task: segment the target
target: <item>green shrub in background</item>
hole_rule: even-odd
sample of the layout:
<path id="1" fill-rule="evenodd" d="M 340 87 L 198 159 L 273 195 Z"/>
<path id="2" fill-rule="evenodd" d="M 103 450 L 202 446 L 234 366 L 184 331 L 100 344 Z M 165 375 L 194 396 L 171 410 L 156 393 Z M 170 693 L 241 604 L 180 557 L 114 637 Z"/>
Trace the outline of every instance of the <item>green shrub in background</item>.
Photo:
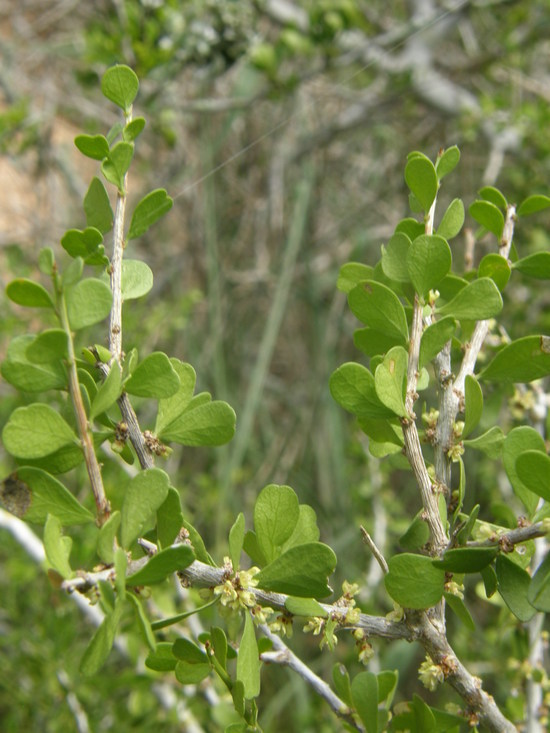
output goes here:
<path id="1" fill-rule="evenodd" d="M 476 236 L 492 235 L 496 251 L 483 257 L 477 269 L 458 274 L 448 242 L 462 231 L 466 211 L 457 197 L 436 217 L 436 201 L 442 181 L 460 162 L 456 146 L 440 151 L 434 163 L 418 151 L 410 154 L 404 170 L 412 216 L 400 221 L 374 267 L 352 262 L 342 267 L 338 283 L 361 326 L 353 336 L 362 361 L 344 363 L 329 377 L 332 398 L 355 417 L 374 457 L 400 460 L 417 487 L 421 503 L 400 539 L 401 552 L 385 558 L 365 528 L 362 536 L 379 565 L 385 591 L 383 615 L 365 614 L 356 600 L 362 584 L 345 580 L 334 598 L 329 582 L 337 562 L 335 551 L 321 541 L 315 513 L 288 485 L 269 484 L 257 495 L 250 523 L 241 511 L 229 531 L 221 564 L 182 510 L 180 488 L 161 466 L 176 446 L 221 446 L 235 434 L 236 415 L 229 405 L 197 390 L 194 367 L 162 352 L 123 351 L 122 305 L 151 291 L 154 276 L 146 263 L 125 256 L 132 244 L 172 207 L 172 200 L 162 188 L 145 195 L 127 216 L 127 175 L 145 120 L 132 114 L 139 80 L 128 66 L 114 66 L 102 78 L 102 93 L 122 110 L 124 118 L 105 135 L 79 135 L 74 142 L 84 155 L 100 162 L 102 176 L 115 189 L 115 211 L 101 178 L 94 177 L 84 198 L 85 228 L 68 230 L 61 241 L 65 256 L 44 247 L 37 263 L 48 283 L 21 277 L 10 282 L 5 293 L 17 305 L 43 312 L 44 330 L 12 339 L 2 366 L 3 378 L 31 399 L 11 412 L 1 436 L 17 467 L 2 485 L 3 506 L 25 521 L 41 525 L 51 581 L 73 594 L 83 594 L 103 611 L 101 622 L 80 660 L 80 673 L 96 678 L 116 642 L 138 632 L 150 672 L 174 675 L 178 683 L 212 688 L 210 712 L 199 714 L 199 725 L 222 724 L 215 708 L 230 699 L 234 711 L 222 721 L 227 731 L 262 730 L 261 682 L 270 676 L 269 665 L 286 665 L 318 694 L 349 729 L 405 731 L 515 730 L 520 723 L 544 726 L 548 681 L 542 665 L 543 616 L 550 608 L 550 573 L 542 539 L 550 532 L 550 464 L 541 430 L 545 415 L 545 395 L 538 381 L 550 374 L 550 337 L 536 333 L 511 340 L 500 321 L 505 287 L 512 276 L 550 279 L 550 252 L 522 256 L 512 243 L 517 222 L 550 206 L 550 197 L 532 194 L 516 208 L 495 187 L 483 187 L 468 213 L 479 226 Z M 488 651 L 463 644 L 458 656 L 447 636 L 447 624 L 488 644 L 496 629 L 470 614 L 468 594 L 472 580 L 488 607 L 495 601 L 525 628 L 527 654 L 518 645 L 515 660 L 529 663 L 521 693 L 502 682 L 489 695 L 475 671 Z M 515 498 L 489 521 L 480 519 L 489 509 L 472 503 L 463 455 L 473 450 L 502 463 Z M 400 691 L 408 686 L 393 667 L 377 669 L 373 640 L 386 644 L 417 643 L 426 653 L 417 676 L 430 693 L 443 685 L 455 690 L 446 710 L 414 691 L 408 701 Z M 528 396 L 539 405 L 539 424 L 517 426 L 506 433 L 498 424 L 482 430 L 485 400 L 508 398 L 515 383 L 518 403 L 528 394 L 522 385 L 535 382 Z M 300 628 L 318 638 L 323 657 L 335 654 L 346 644 L 350 653 L 336 659 L 329 680 L 301 661 L 284 640 Z M 91 344 L 83 340 L 90 327 L 108 320 L 107 341 Z M 169 583 L 175 577 L 186 589 L 186 609 L 176 608 Z M 305 202 L 311 193 L 306 179 L 297 193 Z M 112 237 L 112 249 L 106 255 L 105 236 Z M 188 625 L 195 614 L 203 626 Z"/>

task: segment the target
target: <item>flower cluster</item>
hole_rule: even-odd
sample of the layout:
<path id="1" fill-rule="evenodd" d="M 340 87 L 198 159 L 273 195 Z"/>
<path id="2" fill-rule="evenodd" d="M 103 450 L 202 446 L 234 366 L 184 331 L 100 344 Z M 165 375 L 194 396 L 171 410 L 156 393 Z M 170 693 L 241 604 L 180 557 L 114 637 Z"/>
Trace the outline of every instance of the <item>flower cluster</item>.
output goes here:
<path id="1" fill-rule="evenodd" d="M 434 664 L 433 660 L 427 655 L 425 661 L 419 666 L 419 678 L 421 682 L 428 690 L 433 691 L 437 688 L 438 685 L 444 681 L 444 673 L 442 668 L 438 665 Z"/>
<path id="2" fill-rule="evenodd" d="M 233 567 L 230 558 L 224 557 L 224 578 L 222 583 L 213 589 L 214 595 L 219 596 L 222 605 L 233 611 L 239 611 L 243 609 L 255 609 L 257 605 L 256 599 L 254 593 L 250 589 L 256 586 L 257 582 L 254 577 L 259 573 L 259 568 L 253 567 L 248 570 L 233 571 Z M 256 613 L 256 618 L 262 614 Z M 259 624 L 264 621 L 258 621 Z"/>

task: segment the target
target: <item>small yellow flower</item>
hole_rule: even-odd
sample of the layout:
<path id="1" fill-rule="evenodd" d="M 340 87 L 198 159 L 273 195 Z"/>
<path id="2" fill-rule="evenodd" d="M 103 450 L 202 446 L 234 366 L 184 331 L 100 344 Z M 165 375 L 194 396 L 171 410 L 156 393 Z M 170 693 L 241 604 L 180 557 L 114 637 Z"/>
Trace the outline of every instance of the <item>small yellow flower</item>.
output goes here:
<path id="1" fill-rule="evenodd" d="M 440 666 L 434 664 L 430 657 L 427 655 L 425 661 L 420 665 L 419 672 L 419 678 L 421 682 L 428 690 L 433 691 L 437 688 L 438 685 L 444 681 L 444 673 Z"/>

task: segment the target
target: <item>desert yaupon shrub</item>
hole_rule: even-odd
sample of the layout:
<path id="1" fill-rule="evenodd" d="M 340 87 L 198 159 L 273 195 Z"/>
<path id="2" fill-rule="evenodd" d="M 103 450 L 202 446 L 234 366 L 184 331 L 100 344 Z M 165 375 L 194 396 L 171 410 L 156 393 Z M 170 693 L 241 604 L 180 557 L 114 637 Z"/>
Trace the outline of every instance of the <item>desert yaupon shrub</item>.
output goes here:
<path id="1" fill-rule="evenodd" d="M 51 576 L 68 592 L 87 594 L 106 614 L 81 660 L 81 673 L 93 676 L 106 661 L 123 621 L 133 618 L 148 647 L 147 668 L 174 675 L 185 686 L 216 676 L 232 698 L 238 719 L 227 731 L 261 730 L 257 706 L 263 662 L 285 664 L 305 679 L 350 729 L 369 731 L 454 731 L 479 726 L 492 731 L 513 731 L 525 715 L 534 725 L 542 722 L 547 679 L 541 667 L 531 670 L 531 700 L 511 723 L 467 666 L 476 659 L 459 660 L 446 636 L 448 608 L 471 633 L 476 628 L 463 594 L 465 576 L 480 574 L 487 598 L 497 594 L 522 624 L 550 610 L 550 556 L 544 558 L 540 539 L 550 533 L 550 463 L 540 431 L 528 425 L 513 428 L 506 436 L 498 425 L 476 435 L 483 412 L 484 386 L 531 383 L 550 374 L 550 337 L 534 334 L 511 341 L 497 322 L 503 306 L 502 293 L 514 271 L 536 278 L 550 278 L 550 252 L 521 257 L 512 244 L 517 220 L 550 206 L 550 197 L 531 196 L 515 209 L 496 188 L 486 187 L 468 210 L 483 235 L 494 236 L 495 252 L 484 257 L 476 270 L 455 274 L 449 242 L 461 232 L 466 214 L 461 199 L 451 201 L 435 229 L 436 200 L 442 180 L 460 161 L 456 146 L 439 152 L 435 164 L 418 151 L 410 154 L 404 171 L 414 217 L 401 220 L 374 267 L 352 262 L 342 267 L 338 283 L 361 324 L 353 339 L 368 367 L 359 361 L 342 364 L 330 378 L 331 395 L 356 418 L 376 458 L 401 452 L 408 460 L 423 505 L 399 543 L 404 551 L 386 560 L 365 531 L 364 538 L 379 563 L 394 610 L 387 616 L 366 615 L 356 606 L 357 585 L 344 582 L 341 596 L 330 604 L 328 580 L 336 565 L 336 553 L 320 541 L 315 514 L 288 486 L 267 485 L 256 499 L 251 530 L 241 512 L 229 531 L 224 565 L 217 567 L 198 532 L 183 515 L 179 493 L 164 470 L 155 466 L 174 450 L 168 445 L 215 446 L 229 442 L 235 431 L 236 415 L 228 404 L 196 391 L 194 367 L 164 353 L 124 353 L 122 346 L 122 303 L 147 295 L 154 277 L 146 263 L 125 256 L 132 243 L 172 207 L 172 200 L 162 188 L 147 194 L 135 207 L 126 225 L 127 174 L 145 119 L 131 116 L 139 80 L 128 66 L 114 66 L 102 77 L 102 93 L 122 110 L 124 119 L 105 135 L 79 135 L 74 142 L 84 155 L 100 162 L 102 177 L 117 190 L 115 212 L 101 178 L 93 178 L 84 200 L 86 228 L 68 230 L 62 240 L 62 266 L 51 248 L 40 250 L 39 268 L 50 284 L 19 278 L 7 285 L 7 297 L 20 306 L 44 310 L 49 328 L 13 339 L 1 368 L 4 379 L 36 400 L 13 411 L 2 431 L 3 445 L 17 465 L 0 490 L 4 506 L 25 521 L 44 525 L 43 539 Z M 434 709 L 416 695 L 411 702 L 392 705 L 399 680 L 396 671 L 368 672 L 372 638 L 418 642 L 427 653 L 418 675 L 429 691 L 446 682 L 459 694 L 452 712 Z M 505 527 L 478 520 L 479 505 L 464 513 L 469 488 L 462 455 L 471 449 L 501 461 L 523 515 Z M 342 664 L 335 664 L 330 685 L 299 660 L 283 641 L 297 625 L 319 637 L 321 649 L 330 654 L 338 638 L 348 636 L 366 670 L 352 676 Z M 163 618 L 154 596 L 175 573 L 182 584 L 203 589 L 204 605 Z M 76 568 L 71 561 L 71 548 L 79 533 L 64 534 L 64 528 L 85 525 L 95 534 L 97 556 L 88 568 Z M 106 441 L 129 467 L 124 487 L 104 485 L 105 470 L 97 454 Z M 183 619 L 215 604 L 227 625 L 207 627 L 197 641 L 189 638 Z M 59 477 L 84 464 L 95 506 L 66 487 Z M 85 329 L 108 318 L 108 343 L 77 349 Z M 142 430 L 131 398 L 156 403 L 156 421 Z M 482 369 L 476 367 L 481 348 L 490 348 Z M 109 257 L 103 243 L 107 233 L 113 242 Z"/>

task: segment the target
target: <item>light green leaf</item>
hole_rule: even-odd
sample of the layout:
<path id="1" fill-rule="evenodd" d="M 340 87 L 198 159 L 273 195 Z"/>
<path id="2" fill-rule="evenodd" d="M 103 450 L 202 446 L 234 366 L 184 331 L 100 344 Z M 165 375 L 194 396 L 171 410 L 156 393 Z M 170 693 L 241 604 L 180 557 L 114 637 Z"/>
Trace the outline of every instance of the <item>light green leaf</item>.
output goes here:
<path id="1" fill-rule="evenodd" d="M 105 380 L 100 386 L 92 400 L 89 418 L 92 420 L 99 415 L 104 412 L 116 402 L 120 395 L 122 390 L 121 381 L 121 370 L 119 364 L 114 359 L 109 372 Z"/>
<path id="2" fill-rule="evenodd" d="M 153 274 L 148 265 L 144 262 L 137 260 L 124 259 L 122 263 L 122 297 L 124 301 L 140 298 L 149 292 L 153 285 Z"/>
<path id="3" fill-rule="evenodd" d="M 328 618 L 328 613 L 314 598 L 303 598 L 288 596 L 285 602 L 285 609 L 291 614 L 296 616 Z"/>
<path id="4" fill-rule="evenodd" d="M 528 382 L 545 377 L 550 373 L 550 337 L 534 335 L 517 339 L 500 350 L 480 374 L 478 379 L 497 382 Z"/>
<path id="5" fill-rule="evenodd" d="M 79 281 L 82 276 L 84 265 L 84 261 L 82 257 L 76 257 L 68 266 L 64 271 L 62 275 L 62 284 L 64 289 L 66 289 Z"/>
<path id="6" fill-rule="evenodd" d="M 265 566 L 256 577 L 259 588 L 301 597 L 325 598 L 332 592 L 327 583 L 327 578 L 333 571 L 336 565 L 336 556 L 330 547 L 318 542 L 312 542 L 291 547 L 271 563 Z"/>
<path id="7" fill-rule="evenodd" d="M 545 453 L 535 450 L 526 450 L 517 456 L 515 467 L 518 478 L 527 489 L 547 501 L 550 501 L 550 457 Z"/>
<path id="8" fill-rule="evenodd" d="M 82 257 L 85 262 L 89 264 L 104 264 L 106 259 L 104 254 L 103 239 L 103 235 L 99 228 L 91 225 L 84 230 L 71 229 L 66 232 L 61 240 L 61 244 L 70 256 L 74 258 Z"/>
<path id="9" fill-rule="evenodd" d="M 355 287 L 348 295 L 348 301 L 350 308 L 354 314 L 361 322 L 377 331 L 400 338 L 404 344 L 408 339 L 408 330 L 407 321 L 404 309 L 397 296 L 386 286 L 371 279 L 362 283 Z"/>
<path id="10" fill-rule="evenodd" d="M 32 363 L 43 364 L 59 361 L 67 358 L 68 350 L 67 333 L 61 329 L 48 329 L 43 331 L 31 342 L 26 350 L 26 355 Z"/>
<path id="11" fill-rule="evenodd" d="M 121 545 L 127 550 L 143 530 L 147 522 L 163 503 L 167 497 L 169 486 L 169 479 L 165 471 L 155 468 L 142 471 L 133 478 L 128 484 L 125 491 L 121 512 L 122 516 L 121 529 Z"/>
<path id="12" fill-rule="evenodd" d="M 91 182 L 83 202 L 84 211 L 86 216 L 86 224 L 88 228 L 94 228 L 104 234 L 110 230 L 113 224 L 114 216 L 108 195 L 104 185 L 98 177 L 94 176 Z"/>
<path id="13" fill-rule="evenodd" d="M 164 189 L 156 189 L 145 196 L 137 205 L 133 213 L 129 231 L 127 237 L 129 240 L 137 238 L 143 234 L 159 219 L 170 210 L 173 204 L 172 198 L 168 196 Z"/>
<path id="14" fill-rule="evenodd" d="M 65 297 L 69 322 L 72 329 L 77 330 L 90 326 L 105 319 L 109 315 L 112 304 L 112 293 L 110 287 L 101 280 L 96 278 L 89 278 L 80 281 L 67 290 Z"/>
<path id="15" fill-rule="evenodd" d="M 487 277 L 492 279 L 501 291 L 506 287 L 511 274 L 511 268 L 506 259 L 500 255 L 495 253 L 489 253 L 483 257 L 479 265 L 478 274 L 478 278 Z"/>
<path id="16" fill-rule="evenodd" d="M 176 678 L 181 684 L 188 685 L 194 685 L 198 684 L 208 677 L 212 670 L 212 668 L 209 662 L 197 663 L 192 663 L 184 661 L 180 661 L 176 663 L 175 674 Z"/>
<path id="17" fill-rule="evenodd" d="M 407 413 L 404 402 L 405 393 L 408 358 L 407 352 L 402 347 L 398 346 L 391 349 L 386 355 L 383 362 L 377 366 L 374 377 L 376 393 L 380 401 L 389 409 L 397 415 L 401 417 L 407 417 Z"/>
<path id="18" fill-rule="evenodd" d="M 242 682 L 244 689 L 244 693 L 245 699 L 249 700 L 257 697 L 260 693 L 260 661 L 258 647 L 253 622 L 249 613 L 245 613 L 245 625 L 239 648 L 237 660 L 236 675 L 238 681 Z"/>
<path id="19" fill-rule="evenodd" d="M 101 81 L 101 89 L 104 96 L 121 108 L 124 112 L 128 113 L 137 94 L 139 89 L 139 82 L 138 78 L 131 68 L 125 65 L 116 65 L 109 68 L 104 74 Z"/>
<path id="20" fill-rule="evenodd" d="M 181 544 L 176 546 L 166 548 L 153 555 L 143 567 L 135 573 L 127 577 L 126 582 L 127 586 L 139 586 L 152 585 L 161 582 L 174 572 L 180 571 L 189 566 L 195 559 L 193 551 L 188 545 Z"/>
<path id="21" fill-rule="evenodd" d="M 460 152 L 458 146 L 453 146 L 446 149 L 441 156 L 437 158 L 435 167 L 439 180 L 440 180 L 454 169 L 460 160 Z"/>
<path id="22" fill-rule="evenodd" d="M 331 376 L 329 386 L 332 397 L 346 410 L 361 417 L 390 417 L 394 413 L 381 402 L 376 393 L 374 377 L 366 367 L 355 362 L 348 362 L 337 369 Z"/>
<path id="23" fill-rule="evenodd" d="M 477 438 L 473 439 L 464 440 L 464 445 L 474 449 L 479 450 L 486 454 L 489 458 L 496 459 L 500 457 L 502 450 L 502 446 L 504 442 L 505 438 L 504 434 L 500 427 L 494 426 Z"/>
<path id="24" fill-rule="evenodd" d="M 504 224 L 504 216 L 500 209 L 492 203 L 488 201 L 477 200 L 472 203 L 469 208 L 469 213 L 476 222 L 495 235 L 500 240 L 503 232 Z"/>
<path id="25" fill-rule="evenodd" d="M 155 432 L 160 435 L 173 421 L 181 415 L 192 399 L 196 381 L 196 375 L 195 371 L 191 365 L 180 361 L 172 357 L 170 361 L 180 380 L 180 384 L 177 393 L 168 398 L 159 400 L 158 407 L 158 411 L 155 428 Z"/>
<path id="26" fill-rule="evenodd" d="M 121 523 L 121 516 L 120 511 L 114 511 L 105 523 L 100 527 L 97 542 L 97 552 L 102 561 L 111 565 L 114 561 L 115 538 Z"/>
<path id="27" fill-rule="evenodd" d="M 36 403 L 25 407 L 15 409 L 4 429 L 2 435 L 5 449 L 11 454 L 21 459 L 29 458 L 30 459 L 43 457 L 70 443 L 78 443 L 77 438 L 72 429 L 59 414 L 48 405 Z"/>
<path id="28" fill-rule="evenodd" d="M 392 557 L 388 562 L 389 571 L 384 578 L 386 589 L 390 596 L 400 605 L 405 608 L 424 609 L 430 608 L 437 604 L 443 595 L 445 579 L 445 573 L 433 566 L 431 558 L 426 556 L 404 553 Z"/>
<path id="29" fill-rule="evenodd" d="M 406 234 L 411 242 L 419 236 L 425 233 L 425 228 L 424 224 L 411 217 L 408 217 L 401 220 L 396 226 L 395 233 L 400 233 Z"/>
<path id="30" fill-rule="evenodd" d="M 118 142 L 111 149 L 108 157 L 102 162 L 101 167 L 102 172 L 106 180 L 115 185 L 120 192 L 124 193 L 124 178 L 130 166 L 133 157 L 134 147 L 132 143 L 122 142 Z"/>
<path id="31" fill-rule="evenodd" d="M 512 264 L 512 268 L 520 272 L 525 275 L 538 279 L 550 279 L 550 252 L 538 252 L 521 259 Z"/>
<path id="32" fill-rule="evenodd" d="M 394 420 L 358 417 L 358 423 L 362 431 L 373 441 L 385 444 L 392 444 L 401 448 L 404 443 L 403 432 L 398 420 L 393 414 Z"/>
<path id="33" fill-rule="evenodd" d="M 282 546 L 292 535 L 299 516 L 299 502 L 295 493 L 289 486 L 270 484 L 261 491 L 256 501 L 254 509 L 254 525 L 258 544 L 267 563 L 271 563 L 281 554 Z"/>
<path id="34" fill-rule="evenodd" d="M 181 505 L 181 501 L 179 493 L 174 487 L 170 487 L 166 499 L 157 511 L 157 539 L 161 548 L 169 547 L 176 539 L 183 525 L 183 515 Z"/>
<path id="35" fill-rule="evenodd" d="M 245 520 L 244 515 L 241 511 L 237 517 L 229 532 L 229 555 L 234 569 L 237 570 L 240 568 L 240 560 L 245 534 Z"/>
<path id="36" fill-rule="evenodd" d="M 122 132 L 123 139 L 127 142 L 133 142 L 141 133 L 146 126 L 146 122 L 145 118 L 141 117 L 136 117 L 125 126 Z"/>
<path id="37" fill-rule="evenodd" d="M 426 213 L 429 210 L 436 196 L 438 188 L 438 177 L 434 166 L 430 160 L 424 156 L 418 156 L 410 158 L 405 168 L 405 180 L 411 192 L 418 201 Z"/>
<path id="38" fill-rule="evenodd" d="M 95 675 L 103 665 L 109 655 L 113 645 L 117 628 L 121 618 L 124 606 L 124 598 L 117 598 L 114 610 L 110 613 L 106 615 L 103 621 L 96 631 L 82 658 L 80 665 L 80 672 L 87 677 Z"/>
<path id="39" fill-rule="evenodd" d="M 410 282 L 409 272 L 407 268 L 407 256 L 411 243 L 411 241 L 407 235 L 401 232 L 397 232 L 391 237 L 386 246 L 382 246 L 382 253 L 381 266 L 384 273 L 388 278 L 397 282 Z"/>
<path id="40" fill-rule="evenodd" d="M 528 599 L 531 605 L 539 611 L 546 613 L 550 613 L 550 553 L 548 553 L 537 569 L 535 574 L 532 579 L 529 588 L 528 595 Z"/>
<path id="41" fill-rule="evenodd" d="M 436 309 L 440 315 L 450 315 L 458 320 L 483 320 L 494 317 L 501 311 L 503 303 L 499 290 L 491 278 L 478 278 L 460 290 L 452 300 L 441 307 Z"/>
<path id="42" fill-rule="evenodd" d="M 435 567 L 455 573 L 474 573 L 480 571 L 494 560 L 499 551 L 498 547 L 470 547 L 468 548 L 461 547 L 447 550 L 440 560 L 433 560 L 432 562 Z"/>
<path id="43" fill-rule="evenodd" d="M 505 211 L 508 205 L 507 201 L 501 191 L 496 188 L 492 186 L 486 186 L 479 190 L 480 196 L 485 200 L 490 202 L 499 208 Z"/>
<path id="44" fill-rule="evenodd" d="M 434 289 L 448 273 L 451 267 L 452 261 L 451 251 L 447 242 L 443 237 L 436 235 L 421 235 L 412 242 L 407 254 L 406 262 L 411 281 L 416 291 L 420 296 L 425 297 L 430 290 Z"/>
<path id="45" fill-rule="evenodd" d="M 517 473 L 516 462 L 519 456 L 528 451 L 538 451 L 545 455 L 546 449 L 544 439 L 534 428 L 527 426 L 521 426 L 511 430 L 503 444 L 502 459 L 505 470 L 514 492 L 527 509 L 529 517 L 532 517 L 537 508 L 539 501 L 538 495 L 533 493 L 523 482 Z"/>
<path id="46" fill-rule="evenodd" d="M 162 352 L 154 352 L 141 361 L 124 385 L 125 390 L 130 394 L 143 397 L 158 398 L 167 398 L 176 394 L 181 386 L 178 374 L 167 355 Z"/>
<path id="47" fill-rule="evenodd" d="M 72 545 L 72 541 L 70 537 L 63 537 L 61 529 L 61 522 L 55 515 L 48 514 L 45 522 L 43 540 L 46 557 L 51 567 L 65 579 L 72 577 L 72 570 L 69 562 L 69 558 Z"/>
<path id="48" fill-rule="evenodd" d="M 446 316 L 433 323 L 425 329 L 423 333 L 420 347 L 419 366 L 422 367 L 429 363 L 442 350 L 445 345 L 452 337 L 456 329 L 456 322 L 452 316 Z"/>
<path id="49" fill-rule="evenodd" d="M 223 669 L 227 669 L 227 662 L 228 644 L 226 634 L 222 628 L 215 626 L 211 628 L 210 637 L 211 644 L 214 651 L 214 655 L 221 665 Z"/>
<path id="50" fill-rule="evenodd" d="M 290 537 L 283 543 L 283 552 L 291 547 L 306 543 L 317 542 L 320 536 L 320 532 L 317 523 L 316 513 L 310 506 L 301 504 L 299 507 L 299 513 L 298 520 Z"/>
<path id="51" fill-rule="evenodd" d="M 446 239 L 451 239 L 458 235 L 463 225 L 465 217 L 464 206 L 462 200 L 455 198 L 449 205 L 446 210 L 437 230 L 437 235 Z"/>
<path id="52" fill-rule="evenodd" d="M 175 442 L 187 446 L 217 446 L 227 443 L 233 436 L 235 431 L 236 415 L 232 408 L 226 403 L 222 401 L 200 403 L 195 407 L 191 405 L 178 417 L 159 433 L 159 437 L 163 440 Z"/>
<path id="53" fill-rule="evenodd" d="M 378 683 L 376 675 L 371 672 L 366 671 L 358 673 L 353 679 L 351 685 L 351 690 L 353 705 L 366 729 L 367 733 L 378 733 Z"/>
<path id="54" fill-rule="evenodd" d="M 483 394 L 480 386 L 476 378 L 471 375 L 467 375 L 465 381 L 465 421 L 462 436 L 464 439 L 473 431 L 478 424 L 481 418 L 483 409 Z"/>
<path id="55" fill-rule="evenodd" d="M 26 307 L 53 308 L 53 302 L 47 290 L 41 285 L 29 279 L 23 278 L 17 278 L 9 283 L 6 288 L 6 296 L 16 304 Z"/>
<path id="56" fill-rule="evenodd" d="M 136 612 L 136 619 L 141 633 L 151 652 L 156 652 L 156 640 L 148 618 L 141 602 L 133 593 L 127 592 L 126 595 L 126 600 L 130 602 L 130 605 L 133 605 Z"/>
<path id="57" fill-rule="evenodd" d="M 345 666 L 340 663 L 338 663 L 333 666 L 332 675 L 334 687 L 339 698 L 352 709 L 353 705 L 351 695 L 351 686 L 349 674 Z"/>
<path id="58" fill-rule="evenodd" d="M 52 247 L 42 247 L 39 252 L 37 265 L 38 264 L 39 271 L 48 276 L 51 276 L 52 274 L 55 263 L 55 256 Z"/>
<path id="59" fill-rule="evenodd" d="M 82 154 L 95 160 L 103 160 L 109 153 L 109 145 L 107 139 L 102 135 L 88 135 L 82 134 L 75 137 L 74 142 L 75 145 Z"/>
<path id="60" fill-rule="evenodd" d="M 497 558 L 496 563 L 496 573 L 498 581 L 498 588 L 499 592 L 509 609 L 520 621 L 525 622 L 529 621 L 535 614 L 536 610 L 530 603 L 528 599 L 529 589 L 531 578 L 528 572 L 504 555 L 500 554 Z"/>
<path id="61" fill-rule="evenodd" d="M 518 216 L 522 217 L 532 214 L 550 207 L 550 197 L 542 195 L 533 195 L 526 198 L 520 205 L 517 211 Z"/>
<path id="62" fill-rule="evenodd" d="M 337 284 L 337 289 L 347 294 L 360 283 L 366 280 L 371 280 L 373 277 L 374 269 L 370 266 L 365 265 L 361 263 L 349 262 L 351 263 L 345 263 L 340 269 Z"/>

